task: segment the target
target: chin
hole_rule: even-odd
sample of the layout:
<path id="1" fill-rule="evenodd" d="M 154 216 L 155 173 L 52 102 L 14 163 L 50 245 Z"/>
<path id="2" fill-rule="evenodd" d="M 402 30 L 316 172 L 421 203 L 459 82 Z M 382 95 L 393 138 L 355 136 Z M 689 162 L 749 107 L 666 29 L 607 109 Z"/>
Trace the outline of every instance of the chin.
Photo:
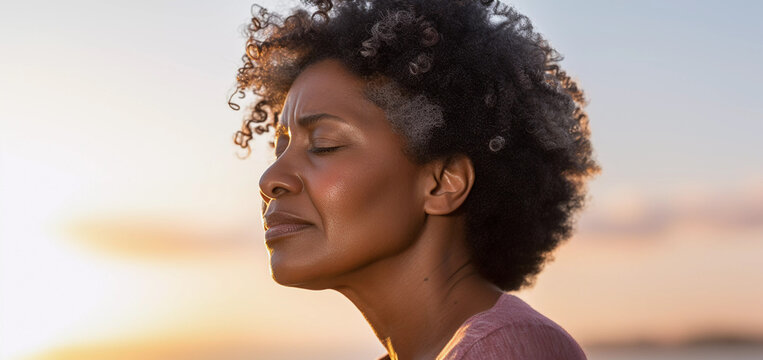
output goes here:
<path id="1" fill-rule="evenodd" d="M 329 288 L 325 280 L 322 280 L 316 277 L 317 272 L 306 267 L 301 267 L 290 266 L 277 258 L 278 257 L 271 256 L 270 265 L 271 278 L 278 284 L 283 286 L 299 288 L 311 290 L 323 290 Z"/>
<path id="2" fill-rule="evenodd" d="M 290 287 L 299 288 L 309 290 L 324 290 L 332 288 L 323 281 L 320 281 L 311 279 L 307 279 L 296 277 L 290 277 L 287 275 L 282 274 L 275 271 L 271 270 L 272 279 L 278 284 L 283 286 Z"/>

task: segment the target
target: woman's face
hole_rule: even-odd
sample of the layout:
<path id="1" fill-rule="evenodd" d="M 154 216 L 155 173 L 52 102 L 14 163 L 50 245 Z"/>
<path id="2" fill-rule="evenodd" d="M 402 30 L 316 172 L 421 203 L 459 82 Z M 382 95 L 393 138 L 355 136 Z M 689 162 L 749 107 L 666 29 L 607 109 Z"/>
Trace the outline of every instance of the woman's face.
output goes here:
<path id="1" fill-rule="evenodd" d="M 339 286 L 359 270 L 368 268 L 379 261 L 399 253 L 415 241 L 424 223 L 423 197 L 424 169 L 410 161 L 403 152 L 404 142 L 393 130 L 383 111 L 364 97 L 364 81 L 350 72 L 337 60 L 325 60 L 310 66 L 302 72 L 291 87 L 284 105 L 276 135 L 275 147 L 277 159 L 263 174 L 259 184 L 265 204 L 265 242 L 270 254 L 270 264 L 273 277 L 280 284 L 315 289 Z"/>

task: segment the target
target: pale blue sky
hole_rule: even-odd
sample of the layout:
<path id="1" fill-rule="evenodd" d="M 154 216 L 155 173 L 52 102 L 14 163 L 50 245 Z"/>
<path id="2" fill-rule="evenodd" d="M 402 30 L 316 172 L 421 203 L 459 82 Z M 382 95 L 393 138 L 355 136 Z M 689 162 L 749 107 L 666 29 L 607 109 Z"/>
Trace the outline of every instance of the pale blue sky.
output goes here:
<path id="1" fill-rule="evenodd" d="M 759 140 L 763 127 L 763 73 L 757 69 L 763 62 L 763 29 L 759 17 L 763 4 L 752 1 L 602 1 L 556 2 L 516 1 L 517 6 L 531 17 L 539 29 L 567 58 L 564 64 L 570 72 L 578 76 L 590 99 L 589 110 L 595 148 L 604 169 L 600 182 L 636 181 L 646 186 L 672 185 L 682 182 L 733 182 L 736 178 L 763 174 L 763 146 Z"/>
<path id="2" fill-rule="evenodd" d="M 257 181 L 269 155 L 238 161 L 231 138 L 244 114 L 230 110 L 226 104 L 243 51 L 242 25 L 249 20 L 250 1 L 0 1 L 0 294 L 0 355 L 43 350 L 68 339 L 128 333 L 150 334 L 155 325 L 169 334 L 211 322 L 224 334 L 253 333 L 267 342 L 269 334 L 295 332 L 358 338 L 370 356 L 378 353 L 378 344 L 361 318 L 343 299 L 279 288 L 268 279 L 261 239 Z M 707 323 L 761 331 L 763 318 L 752 310 L 763 298 L 762 292 L 747 285 L 760 282 L 763 181 L 763 90 L 763 27 L 760 22 L 763 1 L 556 1 L 520 0 L 514 3 L 566 58 L 562 66 L 578 79 L 590 98 L 589 110 L 594 147 L 604 172 L 591 183 L 592 205 L 583 213 L 581 237 L 569 243 L 535 290 L 526 293 L 536 306 L 584 341 L 610 336 L 678 336 Z M 141 221 L 167 221 L 174 230 L 215 233 L 242 229 L 244 236 L 231 236 L 231 258 L 222 263 L 207 259 L 180 265 L 173 263 L 192 243 L 161 247 L 178 253 L 151 253 L 151 247 L 141 250 L 162 261 L 133 264 L 129 253 L 112 258 L 83 255 L 64 237 L 47 232 L 51 225 L 98 221 L 105 216 L 140 228 Z M 336 324 L 327 324 L 320 314 L 293 312 L 314 299 L 323 299 Z M 154 316 L 175 303 L 186 306 L 176 320 Z M 220 308 L 230 312 L 193 320 L 195 315 Z M 287 324 L 273 332 L 267 316 Z M 137 294 L 143 304 L 124 297 L 123 293 Z M 189 298 L 190 289 L 207 297 Z"/>
<path id="3" fill-rule="evenodd" d="M 624 182 L 640 182 L 654 188 L 672 187 L 684 182 L 704 181 L 720 185 L 739 178 L 763 175 L 760 135 L 763 130 L 763 73 L 757 69 L 763 61 L 763 28 L 758 18 L 763 6 L 760 2 L 750 1 L 514 1 L 516 7 L 531 18 L 536 26 L 566 58 L 562 65 L 579 79 L 590 100 L 589 110 L 595 149 L 605 171 L 593 184 L 596 188 Z M 4 2 L 0 7 L 2 15 L 3 72 L 69 73 L 75 79 L 80 72 L 99 73 L 88 91 L 108 92 L 122 85 L 111 80 L 110 73 L 121 71 L 129 78 L 142 77 L 158 80 L 137 91 L 142 97 L 181 94 L 206 111 L 220 113 L 227 111 L 222 97 L 231 85 L 241 51 L 242 39 L 237 28 L 247 20 L 249 1 L 207 2 L 191 1 L 123 2 L 74 1 L 66 2 Z M 4 89 L 4 99 L 47 97 L 44 83 L 36 83 L 39 92 L 16 92 L 12 86 Z M 209 119 L 197 118 L 186 125 L 204 127 Z M 85 99 L 91 93 L 78 93 Z"/>

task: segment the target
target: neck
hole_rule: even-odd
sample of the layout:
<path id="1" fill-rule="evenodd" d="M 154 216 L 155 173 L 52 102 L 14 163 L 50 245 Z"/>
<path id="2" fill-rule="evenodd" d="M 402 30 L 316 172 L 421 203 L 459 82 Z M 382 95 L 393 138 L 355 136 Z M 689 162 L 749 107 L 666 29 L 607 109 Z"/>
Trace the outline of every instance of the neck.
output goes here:
<path id="1" fill-rule="evenodd" d="M 411 247 L 396 255 L 379 261 L 355 272 L 333 288 L 347 297 L 362 313 L 374 330 L 378 338 L 387 349 L 391 359 L 434 359 L 464 321 L 475 314 L 487 310 L 493 306 L 502 292 L 479 275 L 470 260 L 463 238 L 453 239 L 451 234 L 464 234 L 463 222 L 431 216 L 420 237 Z"/>

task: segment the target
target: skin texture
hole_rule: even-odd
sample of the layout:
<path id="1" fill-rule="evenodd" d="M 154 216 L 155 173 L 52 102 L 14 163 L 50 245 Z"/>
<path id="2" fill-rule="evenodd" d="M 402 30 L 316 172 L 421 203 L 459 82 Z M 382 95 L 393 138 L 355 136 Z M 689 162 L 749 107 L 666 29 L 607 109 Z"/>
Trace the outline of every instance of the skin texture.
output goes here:
<path id="1" fill-rule="evenodd" d="M 310 289 L 334 289 L 346 296 L 362 312 L 393 359 L 433 359 L 467 318 L 493 306 L 501 293 L 500 289 L 480 276 L 469 257 L 465 240 L 465 218 L 461 208 L 475 180 L 474 167 L 467 156 L 454 156 L 421 164 L 411 161 L 404 153 L 404 141 L 393 130 L 383 111 L 364 97 L 365 80 L 348 71 L 339 61 L 329 59 L 310 65 L 297 78 L 288 92 L 276 141 L 277 160 L 261 175 L 260 188 L 265 205 L 266 240 L 273 278 L 280 284 Z M 268 226 L 268 220 L 283 212 L 295 216 L 305 223 L 291 232 L 276 231 L 279 226 Z M 308 125 L 297 120 L 315 114 L 332 114 Z"/>
<path id="2" fill-rule="evenodd" d="M 466 217 L 469 251 L 481 275 L 506 292 L 531 286 L 545 263 L 553 259 L 552 252 L 572 235 L 575 215 L 584 206 L 586 180 L 599 170 L 593 156 L 583 91 L 560 65 L 562 57 L 533 27 L 529 19 L 505 4 L 491 0 L 471 1 L 396 0 L 353 1 L 302 0 L 303 6 L 282 14 L 273 13 L 259 6 L 252 7 L 252 19 L 247 25 L 246 53 L 236 76 L 238 86 L 229 103 L 233 109 L 241 108 L 236 102 L 248 96 L 255 97 L 235 138 L 235 143 L 247 149 L 250 141 L 278 125 L 286 97 L 296 78 L 310 65 L 322 59 L 337 59 L 353 73 L 366 80 L 379 76 L 401 90 L 402 96 L 367 96 L 378 106 L 385 110 L 390 120 L 407 139 L 407 153 L 420 164 L 460 154 L 468 157 L 474 166 L 476 179 L 463 206 Z M 416 103 L 423 117 L 405 109 Z"/>

